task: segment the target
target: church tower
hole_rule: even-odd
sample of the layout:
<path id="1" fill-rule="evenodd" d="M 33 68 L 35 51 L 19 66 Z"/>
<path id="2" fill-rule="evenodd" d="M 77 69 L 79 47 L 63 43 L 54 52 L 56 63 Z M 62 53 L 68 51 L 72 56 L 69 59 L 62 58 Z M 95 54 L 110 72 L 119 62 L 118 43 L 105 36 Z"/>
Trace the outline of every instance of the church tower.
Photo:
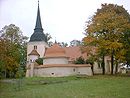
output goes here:
<path id="1" fill-rule="evenodd" d="M 47 39 L 43 31 L 41 19 L 40 15 L 39 0 L 38 2 L 38 6 L 37 15 L 35 29 L 34 28 L 34 33 L 31 35 L 30 40 L 27 45 L 27 62 L 28 64 L 33 63 L 36 59 L 41 58 L 44 56 L 45 50 L 48 46 L 47 41 Z"/>

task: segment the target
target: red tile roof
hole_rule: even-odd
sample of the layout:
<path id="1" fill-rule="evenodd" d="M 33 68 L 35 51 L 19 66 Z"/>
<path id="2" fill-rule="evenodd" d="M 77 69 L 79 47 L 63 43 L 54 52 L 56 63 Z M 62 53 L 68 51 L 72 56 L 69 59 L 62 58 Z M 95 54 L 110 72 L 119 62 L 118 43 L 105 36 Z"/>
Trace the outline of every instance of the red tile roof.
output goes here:
<path id="1" fill-rule="evenodd" d="M 68 57 L 69 59 L 69 61 L 73 61 L 80 57 L 84 57 L 82 58 L 87 59 L 88 58 L 87 53 L 88 52 L 85 52 L 83 53 L 80 46 L 74 46 L 66 47 L 62 47 L 55 43 L 55 44 L 52 45 L 54 46 L 50 46 L 52 47 L 46 49 L 45 54 L 44 58 L 45 56 L 45 58 L 52 57 Z"/>
<path id="2" fill-rule="evenodd" d="M 81 48 L 78 46 L 74 46 L 70 47 L 64 47 L 65 51 L 66 51 L 66 55 L 69 57 L 69 61 L 73 61 L 80 57 L 84 57 L 82 58 L 87 59 L 87 53 L 82 53 Z"/>
<path id="3" fill-rule="evenodd" d="M 51 47 L 46 49 L 45 54 L 45 58 L 54 57 L 67 57 L 66 54 L 65 50 L 60 46 L 59 45 L 55 43 L 55 45 L 54 43 L 52 47 L 51 45 Z"/>

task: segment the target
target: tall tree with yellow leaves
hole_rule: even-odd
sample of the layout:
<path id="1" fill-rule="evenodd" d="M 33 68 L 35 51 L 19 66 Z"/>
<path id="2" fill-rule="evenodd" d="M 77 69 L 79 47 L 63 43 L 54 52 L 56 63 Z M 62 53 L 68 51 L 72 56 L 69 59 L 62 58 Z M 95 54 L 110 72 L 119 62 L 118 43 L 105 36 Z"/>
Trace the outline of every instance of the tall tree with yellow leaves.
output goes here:
<path id="1" fill-rule="evenodd" d="M 113 74 L 114 61 L 117 55 L 118 52 L 119 54 L 119 51 L 122 51 L 124 44 L 123 46 L 122 40 L 122 36 L 124 36 L 127 31 L 130 30 L 130 16 L 128 12 L 122 7 L 124 6 L 119 6 L 115 4 L 102 4 L 101 7 L 102 8 L 97 10 L 97 11 L 87 23 L 86 32 L 89 36 L 90 34 L 92 35 L 96 38 L 97 46 L 97 47 L 101 47 L 99 48 L 100 50 L 102 49 L 108 52 L 106 53 L 109 54 L 111 58 L 111 74 Z M 119 55 L 118 57 L 120 57 Z"/>

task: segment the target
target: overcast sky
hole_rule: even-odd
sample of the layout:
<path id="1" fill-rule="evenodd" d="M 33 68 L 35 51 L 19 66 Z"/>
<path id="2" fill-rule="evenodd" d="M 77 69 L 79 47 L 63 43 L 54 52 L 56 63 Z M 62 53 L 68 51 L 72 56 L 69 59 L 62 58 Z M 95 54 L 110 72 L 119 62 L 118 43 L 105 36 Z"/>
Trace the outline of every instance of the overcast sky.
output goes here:
<path id="1" fill-rule="evenodd" d="M 98 8 L 100 8 L 102 3 L 112 3 L 120 5 L 123 5 L 126 10 L 130 13 L 130 0 L 39 0 L 40 4 L 40 11 L 43 29 L 44 29 L 44 33 L 50 33 L 53 38 L 54 41 L 56 37 L 56 39 L 57 41 L 62 42 L 69 42 L 73 40 L 73 39 L 82 40 L 82 39 L 84 36 L 83 31 L 84 33 L 85 21 L 87 21 L 89 17 L 91 17 Z M 19 27 L 22 30 L 23 34 L 29 37 L 30 37 L 33 32 L 33 30 L 35 26 L 36 19 L 37 9 L 38 0 L 0 0 L 0 31 L 5 25 L 14 24 Z"/>

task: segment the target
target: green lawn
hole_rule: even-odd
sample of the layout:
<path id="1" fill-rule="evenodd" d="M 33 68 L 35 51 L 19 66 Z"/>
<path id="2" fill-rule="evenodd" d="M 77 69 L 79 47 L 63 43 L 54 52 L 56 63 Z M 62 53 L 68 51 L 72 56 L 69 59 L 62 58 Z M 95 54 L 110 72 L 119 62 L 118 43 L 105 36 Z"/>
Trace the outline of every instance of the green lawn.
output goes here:
<path id="1" fill-rule="evenodd" d="M 30 78 L 26 78 L 22 79 L 21 84 L 20 91 L 18 88 L 18 83 L 14 83 L 17 81 L 15 80 L 11 81 L 7 80 L 5 82 L 5 80 L 0 82 L 0 98 L 130 98 L 130 76 L 110 76 L 104 75 L 106 76 L 97 75 L 99 76 L 95 76 L 84 78 L 86 77 L 81 78 L 77 78 L 76 76 L 71 77 L 53 78 L 36 78 L 38 77 Z"/>

